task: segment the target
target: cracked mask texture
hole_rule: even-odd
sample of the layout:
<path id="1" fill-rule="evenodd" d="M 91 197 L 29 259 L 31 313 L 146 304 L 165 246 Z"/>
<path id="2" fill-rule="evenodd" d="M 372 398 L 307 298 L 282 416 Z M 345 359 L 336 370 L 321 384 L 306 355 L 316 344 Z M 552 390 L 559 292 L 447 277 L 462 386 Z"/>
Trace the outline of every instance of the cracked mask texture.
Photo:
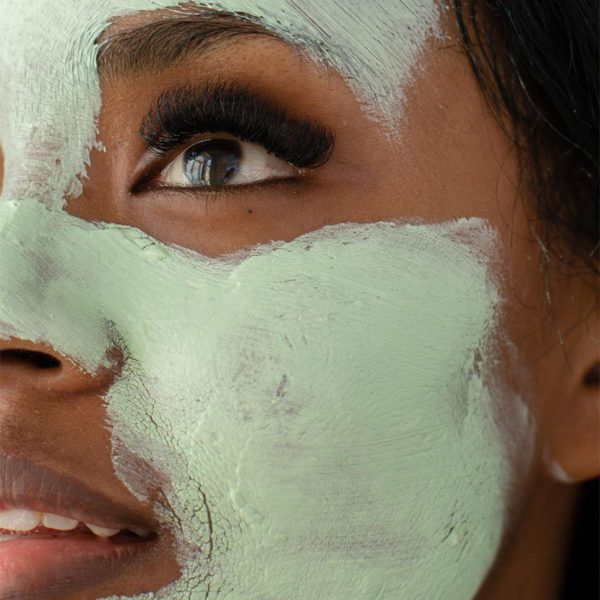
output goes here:
<path id="1" fill-rule="evenodd" d="M 98 365 L 110 343 L 119 343 L 128 358 L 125 371 L 107 396 L 117 471 L 138 497 L 145 497 L 154 482 L 138 478 L 129 460 L 132 453 L 147 460 L 171 480 L 166 493 L 174 513 L 160 515 L 178 533 L 182 579 L 161 593 L 167 597 L 272 598 L 469 598 L 478 587 L 497 551 L 504 523 L 505 494 L 512 475 L 509 448 L 495 416 L 493 397 L 508 405 L 519 401 L 501 386 L 491 385 L 488 369 L 499 299 L 484 258 L 494 254 L 494 236 L 484 222 L 474 219 L 439 225 L 376 224 L 331 226 L 289 242 L 256 247 L 249 255 L 211 259 L 164 245 L 130 227 L 89 224 L 34 201 L 3 202 L 0 211 L 1 278 L 0 318 L 22 337 L 47 340 L 90 370 Z M 37 273 L 52 272 L 43 283 Z"/>

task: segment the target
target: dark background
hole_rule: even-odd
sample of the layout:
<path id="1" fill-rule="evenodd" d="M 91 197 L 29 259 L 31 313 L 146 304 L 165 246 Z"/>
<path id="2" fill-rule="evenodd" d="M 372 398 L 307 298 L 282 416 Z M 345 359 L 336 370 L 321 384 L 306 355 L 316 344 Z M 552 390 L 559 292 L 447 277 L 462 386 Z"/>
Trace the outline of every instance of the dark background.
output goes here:
<path id="1" fill-rule="evenodd" d="M 599 478 L 584 484 L 578 512 L 571 542 L 571 550 L 561 600 L 600 600 L 600 511 Z"/>

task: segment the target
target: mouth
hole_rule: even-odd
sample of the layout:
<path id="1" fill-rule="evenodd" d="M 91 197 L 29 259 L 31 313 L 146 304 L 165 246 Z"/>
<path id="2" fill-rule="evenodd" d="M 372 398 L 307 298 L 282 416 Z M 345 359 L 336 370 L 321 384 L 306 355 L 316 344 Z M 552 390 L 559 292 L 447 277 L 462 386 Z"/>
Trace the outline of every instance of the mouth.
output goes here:
<path id="1" fill-rule="evenodd" d="M 73 478 L 38 465 L 20 457 L 0 455 L 0 600 L 32 598 L 66 597 L 73 592 L 111 579 L 148 553 L 155 544 L 157 538 L 156 527 L 128 507 L 121 505 Z"/>

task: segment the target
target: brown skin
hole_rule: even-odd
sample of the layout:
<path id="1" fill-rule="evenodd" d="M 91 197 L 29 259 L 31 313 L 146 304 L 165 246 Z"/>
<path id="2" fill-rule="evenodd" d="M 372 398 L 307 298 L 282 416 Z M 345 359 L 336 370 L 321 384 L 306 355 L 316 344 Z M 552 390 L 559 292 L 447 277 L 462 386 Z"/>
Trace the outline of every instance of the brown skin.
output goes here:
<path id="1" fill-rule="evenodd" d="M 222 46 L 196 61 L 190 59 L 156 75 L 140 75 L 125 81 L 102 79 L 103 108 L 100 117 L 100 138 L 108 151 L 94 153 L 82 196 L 68 199 L 68 211 L 80 218 L 136 226 L 164 242 L 177 244 L 214 256 L 275 239 L 289 240 L 328 224 L 396 219 L 435 222 L 465 217 L 483 217 L 497 229 L 502 243 L 501 272 L 505 283 L 506 327 L 531 375 L 532 408 L 539 427 L 533 467 L 513 508 L 515 513 L 505 546 L 479 597 L 485 599 L 524 598 L 546 600 L 557 596 L 577 487 L 554 482 L 541 456 L 545 447 L 577 483 L 599 475 L 599 415 L 597 387 L 584 384 L 584 375 L 598 360 L 597 330 L 598 316 L 592 292 L 575 278 L 558 277 L 552 264 L 548 266 L 546 282 L 542 276 L 540 247 L 529 230 L 530 214 L 517 190 L 518 169 L 513 148 L 492 115 L 458 45 L 430 43 L 407 94 L 406 110 L 399 123 L 401 139 L 387 139 L 384 128 L 369 119 L 341 77 L 302 60 L 294 50 L 279 41 L 257 37 Z M 299 182 L 266 185 L 223 192 L 160 190 L 131 195 L 149 157 L 137 130 L 156 97 L 170 85 L 208 81 L 238 81 L 270 95 L 294 116 L 315 119 L 336 131 L 335 149 L 326 166 L 304 173 Z M 110 452 L 110 434 L 101 397 L 117 374 L 118 366 L 96 378 L 83 375 L 75 365 L 49 347 L 13 339 L 0 347 L 36 349 L 56 356 L 66 367 L 52 377 L 16 361 L 2 368 L 0 422 L 2 451 L 17 451 L 31 459 L 73 475 L 154 520 L 150 505 L 141 505 L 114 475 Z M 74 593 L 70 598 L 90 599 L 111 594 L 129 595 L 159 588 L 179 575 L 168 532 L 161 532 L 154 552 L 143 562 L 105 584 Z M 154 13 L 117 20 L 113 29 L 122 29 L 156 18 Z M 156 164 L 157 173 L 190 144 Z M 547 304 L 546 287 L 551 290 L 552 314 Z M 506 365 L 506 379 L 516 377 Z"/>

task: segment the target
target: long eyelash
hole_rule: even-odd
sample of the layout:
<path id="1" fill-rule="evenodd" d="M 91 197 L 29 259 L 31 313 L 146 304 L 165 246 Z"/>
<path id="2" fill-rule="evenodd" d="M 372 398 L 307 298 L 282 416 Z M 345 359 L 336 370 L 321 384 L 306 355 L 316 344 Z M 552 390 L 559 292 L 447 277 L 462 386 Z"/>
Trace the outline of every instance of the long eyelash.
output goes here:
<path id="1" fill-rule="evenodd" d="M 203 133 L 218 132 L 228 133 L 244 141 L 262 144 L 271 153 L 299 168 L 317 168 L 328 160 L 334 146 L 334 135 L 327 127 L 314 122 L 290 118 L 286 112 L 270 100 L 240 85 L 220 83 L 205 85 L 201 87 L 185 86 L 164 92 L 158 99 L 140 128 L 140 133 L 147 147 L 157 154 L 163 155 L 183 144 L 196 135 Z"/>

